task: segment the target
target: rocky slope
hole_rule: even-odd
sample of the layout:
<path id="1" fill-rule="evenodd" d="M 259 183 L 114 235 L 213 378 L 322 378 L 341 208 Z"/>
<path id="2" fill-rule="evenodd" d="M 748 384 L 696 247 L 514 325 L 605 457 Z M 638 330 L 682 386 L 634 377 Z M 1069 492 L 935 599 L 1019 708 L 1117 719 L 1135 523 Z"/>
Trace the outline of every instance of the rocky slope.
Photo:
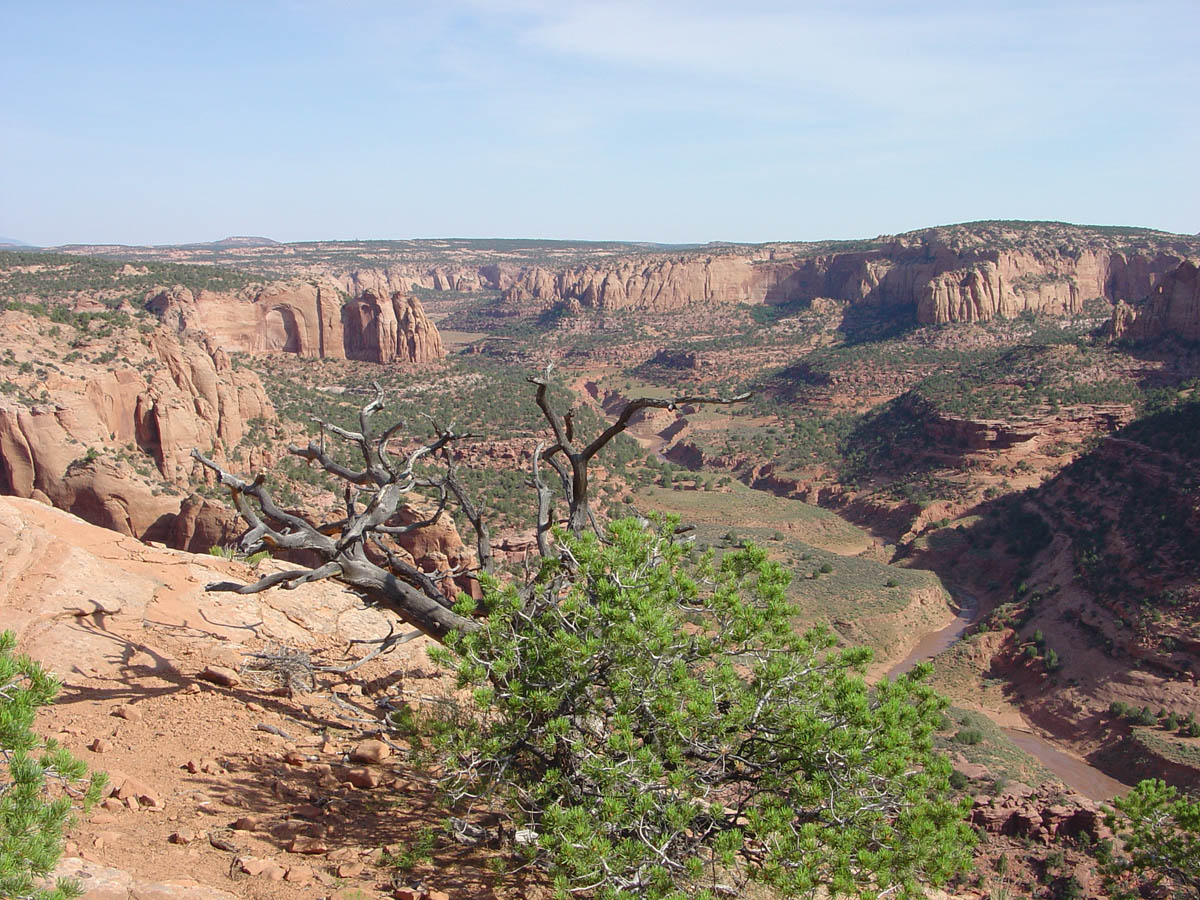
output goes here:
<path id="1" fill-rule="evenodd" d="M 0 312 L 0 340 L 12 389 L 0 400 L 0 493 L 36 498 L 124 534 L 202 550 L 231 536 L 232 516 L 222 505 L 192 495 L 192 485 L 204 482 L 189 455 L 192 448 L 252 465 L 269 462 L 267 453 L 250 440 L 255 429 L 272 429 L 276 415 L 259 379 L 253 373 L 233 368 L 226 353 L 209 343 L 179 338 L 163 330 L 78 334 L 66 353 L 60 329 L 24 312 Z"/>
<path id="2" fill-rule="evenodd" d="M 446 354 L 436 327 L 424 312 L 419 300 L 406 294 L 365 291 L 359 299 L 348 302 L 339 285 L 327 279 L 275 282 L 261 288 L 233 293 L 202 290 L 195 292 L 180 286 L 161 291 L 148 301 L 148 308 L 181 333 L 201 333 L 223 350 L 254 353 L 274 351 L 289 352 L 305 358 L 337 359 L 352 358 L 382 363 L 421 364 L 442 360 Z"/>
<path id="3" fill-rule="evenodd" d="M 1187 260 L 1164 276 L 1147 299 L 1137 307 L 1119 301 L 1114 309 L 1108 331 L 1116 338 L 1124 338 L 1135 342 L 1153 340 L 1166 336 L 1189 341 L 1200 341 L 1200 271 L 1195 261 Z"/>
<path id="4" fill-rule="evenodd" d="M 151 547 L 30 500 L 0 496 L 0 628 L 16 632 L 20 650 L 30 654 L 65 682 L 59 702 L 39 716 L 37 728 L 109 776 L 111 795 L 70 833 L 59 873 L 81 879 L 87 900 L 296 900 L 394 897 L 393 887 L 414 887 L 411 897 L 426 900 L 459 896 L 541 896 L 536 886 L 488 873 L 482 856 L 458 853 L 450 872 L 428 866 L 409 877 L 385 861 L 382 847 L 402 850 L 426 825 L 437 798 L 390 747 L 375 738 L 382 710 L 374 703 L 412 689 L 422 694 L 443 690 L 419 638 L 348 676 L 314 670 L 314 666 L 342 667 L 366 654 L 352 643 L 377 640 L 399 623 L 331 581 L 250 596 L 205 593 L 206 582 L 255 577 L 284 567 L 268 559 L 254 572 L 242 563 Z M 292 667 L 274 667 L 256 653 L 287 657 Z"/>
<path id="5" fill-rule="evenodd" d="M 1200 427 L 1200 402 L 1185 400 L 1173 409 L 1138 419 L 1102 441 L 1049 480 L 991 505 L 980 505 L 965 526 L 929 545 L 922 565 L 934 565 L 944 577 L 973 586 L 996 604 L 983 627 L 991 632 L 969 643 L 962 660 L 971 672 L 986 671 L 1007 681 L 1007 692 L 1030 720 L 1058 736 L 1105 770 L 1130 783 L 1145 777 L 1161 777 L 1181 786 L 1200 786 L 1200 738 L 1186 734 L 1187 715 L 1200 716 L 1195 693 L 1200 674 L 1200 476 L 1194 437 Z M 1144 720 L 1112 713 L 1113 704 L 1144 710 Z"/>
<path id="6" fill-rule="evenodd" d="M 1078 314 L 1089 299 L 1141 301 L 1190 255 L 1200 255 L 1200 242 L 1194 238 L 1147 231 L 1114 231 L 1049 223 L 976 223 L 920 231 L 846 247 L 835 245 L 782 245 L 730 249 L 719 254 L 649 255 L 552 270 L 536 266 L 525 270 L 503 294 L 509 305 L 537 309 L 559 304 L 584 308 L 667 310 L 722 303 L 805 303 L 821 298 L 905 311 L 921 324 L 978 321 L 1015 316 L 1025 311 L 1062 315 Z"/>

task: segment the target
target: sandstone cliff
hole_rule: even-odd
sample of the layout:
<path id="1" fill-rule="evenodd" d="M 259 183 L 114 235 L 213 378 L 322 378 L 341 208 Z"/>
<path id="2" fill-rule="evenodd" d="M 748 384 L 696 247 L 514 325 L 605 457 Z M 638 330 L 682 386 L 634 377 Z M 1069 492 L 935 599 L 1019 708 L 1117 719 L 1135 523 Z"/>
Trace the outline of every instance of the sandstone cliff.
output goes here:
<path id="1" fill-rule="evenodd" d="M 885 308 L 909 308 L 919 324 L 979 321 L 1030 311 L 1055 315 L 1078 314 L 1090 299 L 1141 301 L 1191 253 L 1200 252 L 1200 243 L 1193 238 L 1150 232 L 1118 233 L 1052 223 L 979 223 L 910 233 L 851 248 L 837 245 L 785 245 L 730 249 L 722 253 L 644 256 L 554 270 L 536 267 L 525 270 L 503 294 L 507 303 L 527 310 L 576 303 L 587 308 L 667 311 L 714 303 L 802 303 L 824 298 Z"/>
<path id="2" fill-rule="evenodd" d="M 444 359 L 445 351 L 436 328 L 415 297 L 397 293 L 366 291 L 360 299 L 347 302 L 339 286 L 326 278 L 309 281 L 275 282 L 255 291 L 223 293 L 202 290 L 196 293 L 178 286 L 160 292 L 149 301 L 148 307 L 179 332 L 201 334 L 222 350 L 254 353 L 274 351 L 293 353 L 304 358 L 357 359 L 382 363 L 424 363 Z"/>
<path id="3" fill-rule="evenodd" d="M 426 314 L 417 297 L 396 292 L 388 300 L 370 290 L 357 299 L 349 302 L 342 309 L 343 331 L 345 343 L 344 351 L 347 358 L 388 364 L 397 361 L 416 364 L 439 361 L 445 358 L 446 352 L 436 327 Z"/>
<path id="4" fill-rule="evenodd" d="M 380 296 L 389 296 L 395 293 L 409 293 L 415 287 L 429 290 L 463 292 L 468 293 L 486 290 L 503 290 L 513 285 L 522 272 L 521 266 L 509 263 L 495 263 L 482 265 L 442 265 L 396 264 L 376 267 L 356 268 L 336 274 L 336 279 L 347 293 L 356 297 L 367 292 Z"/>
<path id="5" fill-rule="evenodd" d="M 5 342 L 30 362 L 26 375 L 14 375 L 14 392 L 0 400 L 0 493 L 41 500 L 123 534 L 204 550 L 240 531 L 229 509 L 191 494 L 191 485 L 202 481 L 189 455 L 192 447 L 228 459 L 253 424 L 265 427 L 276 419 L 273 407 L 256 375 L 232 368 L 224 350 L 159 331 L 147 335 L 119 334 L 94 342 L 122 361 L 105 365 L 59 357 L 52 329 L 22 313 L 9 312 L 2 315 Z M 245 461 L 261 464 L 267 461 L 261 449 L 248 449 Z"/>
<path id="6" fill-rule="evenodd" d="M 547 306 L 556 302 L 574 300 L 586 307 L 607 310 L 628 308 L 661 311 L 677 310 L 695 304 L 764 302 L 775 271 L 756 257 L 739 253 L 721 256 L 649 258 L 616 261 L 610 265 L 583 265 L 555 272 L 541 267 L 528 268 L 503 295 L 509 304 Z"/>
<path id="7" fill-rule="evenodd" d="M 215 345 L 229 351 L 255 352 L 272 351 L 290 352 L 306 358 L 344 358 L 341 319 L 342 292 L 331 280 L 275 282 L 254 292 L 224 293 L 203 290 L 196 292 L 178 286 L 159 292 L 147 304 L 161 319 L 181 332 L 199 332 L 209 337 Z"/>
<path id="8" fill-rule="evenodd" d="M 1189 260 L 1182 263 L 1162 278 L 1150 296 L 1139 306 L 1117 303 L 1108 330 L 1112 336 L 1137 341 L 1148 340 L 1169 336 L 1189 341 L 1200 341 L 1200 268 L 1195 261 Z"/>

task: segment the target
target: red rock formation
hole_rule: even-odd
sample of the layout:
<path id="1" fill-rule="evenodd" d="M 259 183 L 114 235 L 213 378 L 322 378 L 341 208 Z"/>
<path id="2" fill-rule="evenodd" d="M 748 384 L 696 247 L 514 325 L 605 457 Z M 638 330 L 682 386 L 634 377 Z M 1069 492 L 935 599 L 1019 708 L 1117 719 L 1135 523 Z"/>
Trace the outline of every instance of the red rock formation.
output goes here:
<path id="1" fill-rule="evenodd" d="M 329 280 L 319 279 L 310 282 L 298 281 L 272 283 L 254 293 L 242 292 L 235 294 L 201 291 L 197 294 L 178 286 L 161 292 L 148 303 L 149 308 L 181 332 L 202 332 L 223 350 L 248 352 L 279 351 L 290 352 L 308 358 L 344 358 L 340 313 L 343 295 L 339 287 Z"/>
<path id="2" fill-rule="evenodd" d="M 367 291 L 362 297 L 346 304 L 342 309 L 343 331 L 345 338 L 345 354 L 347 358 L 384 363 L 400 362 L 416 364 L 439 361 L 445 358 L 446 352 L 436 327 L 427 316 L 419 300 L 413 296 L 394 293 L 388 301 L 373 292 Z"/>
<path id="3" fill-rule="evenodd" d="M 414 287 L 443 291 L 472 292 L 487 290 L 502 290 L 512 286 L 522 271 L 518 266 L 506 263 L 475 266 L 435 266 L 415 264 L 402 264 L 373 268 L 356 269 L 337 275 L 337 280 L 348 294 L 357 297 L 369 291 L 377 296 L 390 296 L 395 293 L 410 293 Z"/>
<path id="4" fill-rule="evenodd" d="M 904 397 L 904 404 L 919 421 L 929 440 L 928 452 L 934 456 L 944 456 L 952 460 L 963 453 L 1003 451 L 1021 448 L 1028 454 L 1046 445 L 1067 440 L 1074 444 L 1096 434 L 1111 434 L 1131 421 L 1135 410 L 1128 404 L 1085 404 L 1042 415 L 1030 415 L 1020 421 L 962 418 L 946 414 L 930 404 L 918 401 L 912 395 Z"/>
<path id="5" fill-rule="evenodd" d="M 1092 842 L 1112 839 L 1112 831 L 1105 825 L 1102 809 L 1098 803 L 1078 794 L 1053 797 L 1039 796 L 1026 786 L 1018 784 L 1002 797 L 979 796 L 974 799 L 971 817 L 972 823 L 988 833 L 1035 839 L 1047 844 L 1062 838 L 1075 838 L 1085 833 Z"/>
<path id="6" fill-rule="evenodd" d="M 608 264 L 590 264 L 554 271 L 537 267 L 526 270 L 503 295 L 509 305 L 526 309 L 573 303 L 596 309 L 629 308 L 668 311 L 701 304 L 810 302 L 822 298 L 881 307 L 913 307 L 918 323 L 935 324 L 1013 317 L 1027 310 L 1054 315 L 1078 314 L 1087 300 L 1101 298 L 1113 301 L 1146 297 L 1189 254 L 1200 250 L 1200 241 L 1171 235 L 1148 237 L 1130 247 L 1119 239 L 1091 229 L 1047 223 L 1014 228 L 1002 224 L 933 229 L 878 241 L 870 249 L 822 252 L 800 245 L 732 249 L 720 254 L 627 257 Z"/>
<path id="7" fill-rule="evenodd" d="M 181 286 L 163 291 L 150 301 L 149 307 L 180 332 L 202 334 L 215 346 L 228 351 L 257 352 L 282 351 L 308 358 L 348 358 L 384 363 L 423 363 L 442 360 L 446 353 L 436 328 L 416 298 L 398 292 L 390 294 L 367 291 L 359 299 L 344 304 L 341 289 L 331 281 L 318 279 L 312 282 L 293 281 L 270 284 L 254 293 L 227 294 L 202 291 L 195 295 Z"/>
<path id="8" fill-rule="evenodd" d="M 1154 339 L 1163 336 L 1172 336 L 1183 340 L 1194 341 L 1200 340 L 1200 269 L 1194 261 L 1187 260 L 1182 263 L 1163 278 L 1145 301 L 1136 307 L 1120 304 L 1114 310 L 1108 331 L 1116 338 L 1124 337 L 1136 341 Z"/>
<path id="9" fill-rule="evenodd" d="M 537 267 L 525 271 L 503 294 L 507 303 L 526 306 L 532 303 L 547 306 L 559 301 L 577 300 L 582 306 L 597 309 L 618 309 L 631 308 L 664 311 L 681 309 L 694 304 L 713 303 L 762 303 L 771 282 L 772 269 L 756 266 L 757 260 L 749 254 L 732 254 L 702 257 L 680 257 L 618 260 L 611 266 L 583 265 L 556 272 Z"/>
<path id="10" fill-rule="evenodd" d="M 151 375 L 147 390 L 138 396 L 135 412 L 135 428 L 139 446 L 153 455 L 164 478 L 175 483 L 187 483 L 196 473 L 194 461 L 190 457 L 191 448 L 219 450 L 237 445 L 246 433 L 251 420 L 274 421 L 274 409 L 258 377 L 249 370 L 233 370 L 226 352 L 209 344 L 203 346 L 156 333 L 150 343 L 162 367 Z"/>
<path id="11" fill-rule="evenodd" d="M 233 370 L 225 352 L 160 332 L 149 336 L 148 345 L 128 340 L 121 346 L 128 363 L 105 371 L 94 366 L 62 367 L 42 380 L 43 402 L 31 404 L 9 400 L 0 405 L 0 493 L 38 499 L 124 534 L 203 549 L 240 530 L 224 508 L 197 500 L 186 502 L 178 491 L 162 485 L 185 485 L 198 475 L 189 454 L 193 446 L 222 457 L 242 439 L 251 420 L 274 421 L 275 413 L 258 378 L 248 371 Z M 154 461 L 159 478 L 149 478 L 137 471 L 146 455 Z M 176 524 L 176 517 L 188 502 L 187 522 Z M 23 324 L 15 319 L 10 324 L 20 332 Z M 30 341 L 37 331 L 27 330 Z"/>

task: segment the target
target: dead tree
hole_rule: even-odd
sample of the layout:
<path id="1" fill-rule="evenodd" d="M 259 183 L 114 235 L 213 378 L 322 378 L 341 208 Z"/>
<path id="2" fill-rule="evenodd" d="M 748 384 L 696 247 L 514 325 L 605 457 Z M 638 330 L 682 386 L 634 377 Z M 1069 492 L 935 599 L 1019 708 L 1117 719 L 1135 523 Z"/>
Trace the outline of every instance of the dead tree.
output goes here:
<path id="1" fill-rule="evenodd" d="M 452 631 L 477 629 L 477 621 L 456 612 L 438 583 L 448 574 L 423 571 L 397 554 L 390 540 L 436 523 L 452 500 L 475 531 L 479 570 L 490 573 L 494 567 L 490 536 L 483 510 L 469 495 L 458 474 L 452 448 L 454 442 L 472 436 L 435 425 L 436 439 L 399 459 L 389 447 L 404 422 L 377 431 L 371 420 L 384 406 L 383 390 L 375 383 L 376 397 L 359 411 L 359 431 L 351 431 L 319 419 L 320 437 L 305 446 L 289 446 L 290 453 L 316 464 L 344 483 L 345 516 L 319 525 L 281 508 L 272 498 L 262 473 L 246 481 L 194 449 L 191 455 L 212 472 L 229 491 L 235 508 L 248 527 L 239 544 L 247 554 L 261 550 L 306 551 L 324 561 L 318 566 L 271 574 L 252 584 L 212 582 L 205 589 L 250 594 L 276 587 L 291 589 L 305 583 L 332 578 L 351 587 L 370 602 L 390 609 L 405 621 L 440 642 Z M 646 408 L 674 409 L 685 404 L 729 404 L 745 400 L 750 394 L 727 398 L 694 396 L 633 399 L 603 432 L 585 445 L 575 434 L 573 411 L 559 412 L 548 398 L 549 369 L 542 375 L 527 378 L 536 388 L 535 399 L 553 434 L 553 444 L 539 443 L 533 455 L 532 481 L 537 493 L 537 529 L 539 554 L 549 558 L 555 551 L 551 538 L 557 494 L 542 475 L 543 463 L 556 471 L 562 498 L 567 506 L 566 529 L 578 536 L 590 527 L 601 532 L 589 503 L 588 465 L 608 443 L 628 428 L 635 413 Z M 407 495 L 424 490 L 437 493 L 435 513 L 423 521 L 398 524 L 398 510 Z M 361 459 L 361 469 L 341 464 L 325 450 L 328 435 L 352 445 Z M 440 466 L 436 475 L 429 474 L 428 462 Z"/>

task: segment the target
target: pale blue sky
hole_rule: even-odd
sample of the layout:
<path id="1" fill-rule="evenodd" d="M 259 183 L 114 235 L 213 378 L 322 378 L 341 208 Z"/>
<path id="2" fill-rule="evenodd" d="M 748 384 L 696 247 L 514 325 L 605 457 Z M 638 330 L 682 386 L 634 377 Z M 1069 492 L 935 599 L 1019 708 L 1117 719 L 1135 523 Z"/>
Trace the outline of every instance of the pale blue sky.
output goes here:
<path id="1" fill-rule="evenodd" d="M 435 3 L 291 0 L 227 2 L 0 2 L 5 38 L 0 67 L 0 234 L 43 245 L 73 242 L 176 243 L 255 233 L 281 240 L 483 236 L 644 240 L 669 242 L 797 240 L 867 236 L 980 218 L 1018 218 L 1148 226 L 1190 233 L 1200 230 L 1200 2 L 758 2 L 571 2 L 567 0 L 453 0 Z"/>

